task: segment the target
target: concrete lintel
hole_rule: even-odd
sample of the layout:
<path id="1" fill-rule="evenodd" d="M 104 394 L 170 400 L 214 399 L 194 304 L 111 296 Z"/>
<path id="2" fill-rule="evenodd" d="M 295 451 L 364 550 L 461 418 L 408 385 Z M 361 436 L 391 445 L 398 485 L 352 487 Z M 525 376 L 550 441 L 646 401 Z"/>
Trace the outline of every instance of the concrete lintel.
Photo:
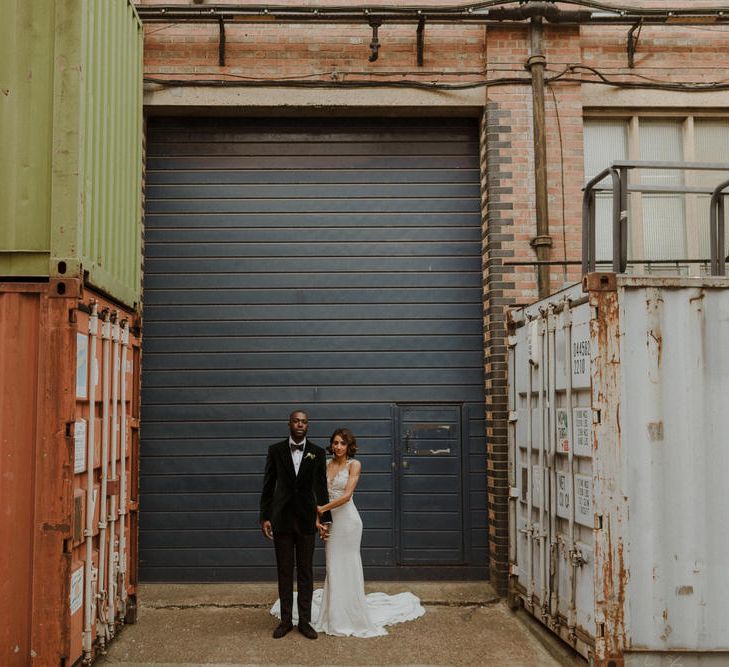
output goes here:
<path id="1" fill-rule="evenodd" d="M 710 108 L 720 108 L 725 109 L 729 104 L 729 91 L 717 91 L 695 92 L 653 90 L 647 89 L 622 89 L 596 85 L 582 85 L 582 99 L 583 107 L 596 108 L 659 108 L 665 111 L 672 109 Z"/>
<path id="2" fill-rule="evenodd" d="M 213 112 L 217 115 L 226 114 L 284 113 L 288 110 L 294 113 L 335 109 L 355 113 L 359 110 L 371 113 L 373 109 L 384 110 L 395 116 L 416 110 L 420 116 L 432 113 L 472 116 L 480 114 L 486 101 L 485 91 L 480 88 L 453 91 L 410 89 L 371 88 L 359 89 L 305 89 L 281 87 L 269 88 L 216 88 L 205 86 L 164 87 L 147 84 L 144 91 L 144 103 L 148 115 L 170 115 Z"/>

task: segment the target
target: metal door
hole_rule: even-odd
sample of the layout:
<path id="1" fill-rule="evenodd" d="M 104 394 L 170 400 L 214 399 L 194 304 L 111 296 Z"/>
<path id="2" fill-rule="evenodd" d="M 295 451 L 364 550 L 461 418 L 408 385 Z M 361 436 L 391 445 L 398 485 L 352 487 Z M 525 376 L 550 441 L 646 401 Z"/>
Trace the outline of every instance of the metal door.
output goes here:
<path id="1" fill-rule="evenodd" d="M 463 405 L 474 409 L 463 425 L 463 484 L 474 512 L 466 517 L 465 561 L 474 571 L 452 573 L 453 577 L 480 576 L 488 563 L 486 513 L 480 191 L 477 124 L 470 119 L 150 119 L 146 161 L 145 302 L 140 558 L 144 579 L 160 581 L 226 581 L 276 578 L 272 550 L 258 528 L 258 501 L 267 445 L 286 436 L 286 416 L 295 407 L 309 411 L 311 440 L 324 445 L 334 429 L 345 425 L 356 434 L 364 473 L 354 498 L 364 524 L 362 556 L 368 578 L 402 578 L 397 564 L 393 405 Z M 422 467 L 437 462 L 423 457 Z"/>
<path id="2" fill-rule="evenodd" d="M 461 405 L 411 405 L 398 407 L 398 450 L 399 560 L 401 564 L 462 564 L 464 557 L 464 504 L 461 447 Z"/>

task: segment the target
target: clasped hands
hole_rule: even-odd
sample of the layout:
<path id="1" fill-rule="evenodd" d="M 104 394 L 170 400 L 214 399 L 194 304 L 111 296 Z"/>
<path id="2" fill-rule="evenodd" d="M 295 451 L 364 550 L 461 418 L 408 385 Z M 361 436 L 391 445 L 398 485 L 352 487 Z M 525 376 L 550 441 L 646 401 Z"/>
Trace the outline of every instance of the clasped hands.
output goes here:
<path id="1" fill-rule="evenodd" d="M 320 519 L 322 514 L 322 506 L 317 506 L 317 512 L 316 527 L 320 538 L 325 542 L 329 537 L 329 531 L 331 524 L 329 523 L 322 523 Z"/>

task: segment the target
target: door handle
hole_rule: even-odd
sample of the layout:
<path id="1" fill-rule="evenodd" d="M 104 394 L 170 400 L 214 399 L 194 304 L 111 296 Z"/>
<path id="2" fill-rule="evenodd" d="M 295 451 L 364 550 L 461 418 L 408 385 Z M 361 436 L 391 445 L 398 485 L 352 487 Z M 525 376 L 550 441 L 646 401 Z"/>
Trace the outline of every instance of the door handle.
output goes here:
<path id="1" fill-rule="evenodd" d="M 409 468 L 409 462 L 407 461 L 403 461 L 402 466 L 405 469 Z"/>

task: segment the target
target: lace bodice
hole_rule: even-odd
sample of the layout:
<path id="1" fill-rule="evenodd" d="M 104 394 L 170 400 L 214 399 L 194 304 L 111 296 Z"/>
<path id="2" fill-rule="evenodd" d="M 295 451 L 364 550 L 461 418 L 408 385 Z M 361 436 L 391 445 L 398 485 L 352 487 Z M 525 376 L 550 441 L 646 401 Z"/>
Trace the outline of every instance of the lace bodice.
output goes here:
<path id="1" fill-rule="evenodd" d="M 343 495 L 348 481 L 349 473 L 349 466 L 351 462 L 351 458 L 333 478 L 330 478 L 327 474 L 327 482 L 329 497 L 330 501 L 335 500 Z M 327 464 L 327 465 L 328 467 L 331 462 L 331 458 Z"/>

